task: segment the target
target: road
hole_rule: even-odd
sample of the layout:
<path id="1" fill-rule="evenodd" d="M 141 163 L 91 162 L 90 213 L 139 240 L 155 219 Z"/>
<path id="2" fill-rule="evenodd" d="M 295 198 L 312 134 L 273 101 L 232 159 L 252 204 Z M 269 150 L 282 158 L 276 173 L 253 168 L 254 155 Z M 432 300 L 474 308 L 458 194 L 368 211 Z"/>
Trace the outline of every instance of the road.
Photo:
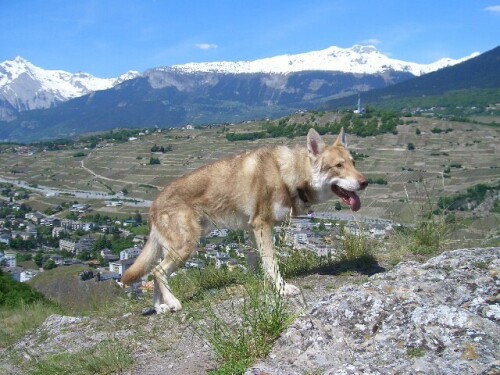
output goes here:
<path id="1" fill-rule="evenodd" d="M 101 191 L 90 191 L 55 188 L 38 185 L 36 187 L 30 186 L 27 182 L 17 179 L 8 179 L 0 177 L 0 182 L 14 185 L 28 190 L 33 191 L 48 197 L 52 196 L 67 195 L 82 199 L 105 200 L 120 199 L 123 203 L 123 205 L 137 207 L 148 207 L 151 205 L 152 201 L 141 199 L 140 198 L 126 197 L 121 193 L 111 194 Z"/>

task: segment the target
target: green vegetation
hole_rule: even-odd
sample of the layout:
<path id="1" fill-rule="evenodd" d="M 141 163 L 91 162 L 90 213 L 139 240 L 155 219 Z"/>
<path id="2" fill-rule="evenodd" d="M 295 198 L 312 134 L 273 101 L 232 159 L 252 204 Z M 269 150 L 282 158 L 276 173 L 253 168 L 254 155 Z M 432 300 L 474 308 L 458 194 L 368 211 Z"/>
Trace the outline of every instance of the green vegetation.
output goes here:
<path id="1" fill-rule="evenodd" d="M 409 347 L 407 350 L 407 355 L 410 357 L 416 358 L 421 357 L 425 355 L 425 352 L 423 348 L 419 347 Z"/>
<path id="2" fill-rule="evenodd" d="M 149 164 L 150 165 L 154 165 L 161 164 L 160 160 L 158 159 L 160 158 L 150 157 Z"/>
<path id="3" fill-rule="evenodd" d="M 30 372 L 33 375 L 63 375 L 70 374 L 74 375 L 103 374 L 121 373 L 133 364 L 133 358 L 131 354 L 131 348 L 116 340 L 107 340 L 88 350 L 81 351 L 74 353 L 63 353 L 49 356 L 35 363 Z"/>
<path id="4" fill-rule="evenodd" d="M 286 117 L 274 122 L 267 122 L 262 124 L 263 131 L 257 132 L 235 133 L 226 133 L 226 139 L 229 141 L 244 141 L 268 138 L 275 138 L 280 137 L 293 138 L 307 135 L 310 128 L 314 127 L 321 135 L 328 134 L 338 134 L 342 126 L 348 133 L 363 137 L 372 136 L 387 133 L 397 133 L 397 126 L 399 122 L 399 116 L 397 113 L 383 110 L 376 110 L 372 108 L 367 108 L 365 112 L 361 115 L 354 114 L 350 112 L 344 113 L 339 121 L 331 122 L 320 125 L 316 121 L 315 112 L 303 123 L 298 123 L 290 117 Z"/>
<path id="5" fill-rule="evenodd" d="M 474 186 L 467 189 L 466 193 L 447 197 L 439 197 L 437 205 L 439 209 L 452 211 L 455 210 L 469 210 L 472 208 L 476 207 L 484 201 L 488 193 L 489 192 L 500 191 L 500 183 L 496 184 L 498 185 L 491 186 L 484 184 L 479 184 Z M 447 169 L 448 173 L 450 172 L 450 169 Z"/>
<path id="6" fill-rule="evenodd" d="M 212 346 L 223 363 L 213 374 L 243 374 L 249 365 L 254 362 L 257 358 L 261 358 L 268 354 L 274 342 L 285 328 L 293 321 L 294 315 L 288 310 L 286 299 L 282 298 L 274 287 L 261 275 L 255 276 L 251 275 L 246 278 L 241 291 L 237 292 L 242 294 L 242 302 L 237 304 L 231 303 L 216 304 L 211 303 L 203 309 L 202 315 L 195 315 L 198 327 L 204 337 Z"/>
<path id="7" fill-rule="evenodd" d="M 153 152 L 158 152 L 162 153 L 171 152 L 173 149 L 172 145 L 167 145 L 166 147 L 162 146 L 157 146 L 155 143 L 154 145 L 150 151 Z"/>
<path id="8" fill-rule="evenodd" d="M 0 270 L 0 307 L 7 307 L 12 308 L 40 301 L 46 301 L 43 295 L 24 283 L 17 282 L 9 275 Z"/>
<path id="9" fill-rule="evenodd" d="M 368 183 L 370 184 L 387 185 L 388 183 L 388 181 L 382 178 L 368 178 Z"/>
<path id="10" fill-rule="evenodd" d="M 53 303 L 47 302 L 44 298 L 31 303 L 17 303 L 15 307 L 0 307 L 0 348 L 7 348 L 23 336 L 29 331 L 37 327 L 45 321 L 47 317 L 53 314 L 60 314 L 62 309 Z"/>
<path id="11" fill-rule="evenodd" d="M 39 325 L 50 315 L 60 311 L 59 307 L 45 298 L 43 294 L 37 291 L 27 284 L 16 282 L 9 274 L 5 274 L 0 269 L 0 348 L 7 347 L 23 335 L 29 330 Z"/>

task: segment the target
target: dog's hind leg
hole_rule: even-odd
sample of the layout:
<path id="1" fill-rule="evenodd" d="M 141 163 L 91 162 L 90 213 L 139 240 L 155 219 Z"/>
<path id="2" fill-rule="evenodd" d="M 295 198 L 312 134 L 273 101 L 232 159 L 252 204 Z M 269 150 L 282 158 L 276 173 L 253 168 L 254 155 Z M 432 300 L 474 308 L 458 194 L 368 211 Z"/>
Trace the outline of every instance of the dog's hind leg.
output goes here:
<path id="1" fill-rule="evenodd" d="M 260 220 L 256 220 L 252 223 L 254 238 L 261 257 L 263 268 L 267 275 L 271 278 L 280 294 L 285 295 L 295 295 L 300 293 L 300 289 L 294 285 L 286 283 L 281 276 L 275 254 L 272 241 L 272 224 L 264 223 Z"/>
<path id="2" fill-rule="evenodd" d="M 161 263 L 153 269 L 154 285 L 154 302 L 156 313 L 162 313 L 169 311 L 175 312 L 181 310 L 181 303 L 172 293 L 168 284 L 168 278 L 174 271 L 185 263 L 189 258 L 195 249 L 201 233 L 201 228 L 194 212 L 189 209 L 180 209 L 172 214 L 164 214 L 162 220 L 164 224 L 168 223 L 168 226 L 163 226 L 162 234 L 164 239 L 165 256 Z"/>

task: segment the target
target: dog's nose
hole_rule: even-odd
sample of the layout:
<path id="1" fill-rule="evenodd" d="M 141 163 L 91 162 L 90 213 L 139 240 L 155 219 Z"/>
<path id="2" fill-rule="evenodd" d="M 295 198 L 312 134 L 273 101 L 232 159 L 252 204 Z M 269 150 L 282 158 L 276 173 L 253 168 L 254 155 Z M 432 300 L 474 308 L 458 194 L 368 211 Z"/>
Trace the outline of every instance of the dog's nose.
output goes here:
<path id="1" fill-rule="evenodd" d="M 368 181 L 367 179 L 363 179 L 358 181 L 360 185 L 360 189 L 362 190 L 366 188 L 368 185 Z"/>

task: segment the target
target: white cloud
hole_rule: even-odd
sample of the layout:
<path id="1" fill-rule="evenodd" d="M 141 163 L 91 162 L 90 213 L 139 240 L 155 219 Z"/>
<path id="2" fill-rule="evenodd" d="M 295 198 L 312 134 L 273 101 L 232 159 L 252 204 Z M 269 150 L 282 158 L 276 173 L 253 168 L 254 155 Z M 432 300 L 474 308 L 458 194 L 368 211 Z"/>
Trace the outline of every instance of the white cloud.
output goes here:
<path id="1" fill-rule="evenodd" d="M 363 45 L 377 45 L 383 43 L 379 40 L 374 38 L 369 38 L 371 39 L 364 40 L 360 43 Z"/>
<path id="2" fill-rule="evenodd" d="M 500 5 L 494 5 L 496 6 L 491 6 L 484 8 L 484 10 L 495 13 L 499 13 L 500 15 Z"/>
<path id="3" fill-rule="evenodd" d="M 204 51 L 218 48 L 218 45 L 214 44 L 206 43 L 199 43 L 195 45 L 196 47 L 197 48 Z"/>

